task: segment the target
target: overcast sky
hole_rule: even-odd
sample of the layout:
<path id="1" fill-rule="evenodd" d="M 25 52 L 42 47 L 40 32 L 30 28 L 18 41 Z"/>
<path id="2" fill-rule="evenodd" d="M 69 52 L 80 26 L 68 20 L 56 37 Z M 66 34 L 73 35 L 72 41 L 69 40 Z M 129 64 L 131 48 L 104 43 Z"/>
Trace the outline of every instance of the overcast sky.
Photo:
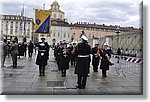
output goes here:
<path id="1" fill-rule="evenodd" d="M 100 24 L 113 25 L 128 26 L 132 26 L 136 28 L 140 27 L 139 26 L 140 18 L 139 13 L 140 15 L 139 9 L 139 5 L 142 0 L 57 0 L 60 6 L 60 9 L 65 12 L 65 18 L 67 18 L 69 22 L 74 23 L 78 21 L 82 22 L 86 22 Z M 24 3 L 25 7 L 26 16 L 34 18 L 34 13 L 33 8 L 43 9 L 42 8 L 42 7 L 45 2 L 45 9 L 50 9 L 50 6 L 54 0 L 0 0 L 0 2 L 2 9 L 0 10 L 0 14 L 8 14 L 13 15 L 22 13 L 21 12 L 22 7 L 23 9 L 23 5 Z"/>

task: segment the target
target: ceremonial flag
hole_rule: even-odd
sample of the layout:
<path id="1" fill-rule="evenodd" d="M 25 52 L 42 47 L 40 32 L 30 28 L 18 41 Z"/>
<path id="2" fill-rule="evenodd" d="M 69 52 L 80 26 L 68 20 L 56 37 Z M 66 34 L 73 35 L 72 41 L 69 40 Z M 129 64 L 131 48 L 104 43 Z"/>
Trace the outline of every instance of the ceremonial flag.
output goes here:
<path id="1" fill-rule="evenodd" d="M 47 10 L 41 10 L 35 9 L 35 26 L 34 27 L 35 33 L 45 34 L 49 34 L 50 33 L 51 23 L 51 11 Z"/>

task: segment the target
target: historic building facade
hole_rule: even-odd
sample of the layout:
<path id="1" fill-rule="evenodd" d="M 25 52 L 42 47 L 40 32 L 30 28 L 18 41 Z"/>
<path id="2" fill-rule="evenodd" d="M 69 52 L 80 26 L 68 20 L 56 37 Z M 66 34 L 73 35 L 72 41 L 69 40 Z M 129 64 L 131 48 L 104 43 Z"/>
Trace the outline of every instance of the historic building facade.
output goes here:
<path id="1" fill-rule="evenodd" d="M 52 44 L 56 43 L 55 44 L 65 40 L 67 42 L 75 41 L 79 41 L 81 35 L 83 31 L 86 36 L 87 36 L 91 45 L 94 45 L 94 43 L 98 43 L 99 39 L 105 37 L 105 36 L 109 36 L 116 35 L 116 31 L 118 26 L 109 25 L 109 26 L 104 24 L 100 25 L 95 23 L 91 24 L 90 24 L 87 22 L 77 22 L 73 24 L 72 23 L 68 23 L 67 19 L 65 19 L 65 15 L 64 11 L 60 10 L 60 6 L 56 0 L 50 5 L 50 7 L 49 11 L 52 12 L 52 20 L 51 24 L 52 24 L 50 33 L 48 34 L 34 34 L 34 37 L 32 38 L 33 33 L 34 33 L 33 27 L 34 23 L 33 24 L 33 19 L 31 18 L 26 17 L 26 20 L 22 20 L 21 16 L 13 15 L 2 15 L 0 16 L 2 20 L 1 21 L 0 23 L 1 29 L 0 31 L 1 35 L 8 37 L 9 40 L 11 36 L 17 36 L 21 42 L 22 37 L 26 37 L 29 42 L 29 40 L 33 40 L 36 42 L 40 41 L 41 37 L 45 37 L 47 42 L 52 45 Z M 119 34 L 126 34 L 136 31 L 138 31 L 139 30 L 132 27 L 119 27 L 120 32 L 122 32 Z M 24 26 L 25 24 L 25 28 Z"/>
<path id="2" fill-rule="evenodd" d="M 61 42 L 59 41 L 64 41 L 69 42 L 70 37 L 70 33 L 68 32 L 70 32 L 70 28 L 69 24 L 65 18 L 64 17 L 65 13 L 64 12 L 60 10 L 60 6 L 56 0 L 50 5 L 50 7 L 49 11 L 52 12 L 52 18 L 51 16 L 52 20 L 52 23 L 51 30 L 50 34 L 41 34 L 37 35 L 38 37 L 38 41 L 40 41 L 41 37 L 45 37 L 47 42 L 51 45 L 54 44 Z"/>
<path id="3" fill-rule="evenodd" d="M 132 56 L 137 57 L 142 57 L 143 53 L 143 34 L 142 30 L 139 30 L 139 31 L 124 33 L 117 35 L 112 35 L 103 37 L 99 39 L 98 40 L 99 45 L 102 46 L 106 41 L 109 42 L 109 48 L 110 46 L 113 52 L 114 53 L 116 54 L 117 53 L 117 49 L 120 48 L 121 50 L 122 55 Z"/>
<path id="4" fill-rule="evenodd" d="M 65 12 L 64 14 L 64 12 L 60 10 L 60 6 L 56 0 L 49 6 L 52 7 L 48 10 L 52 12 L 52 20 L 59 20 L 63 21 L 64 19 Z"/>
<path id="5" fill-rule="evenodd" d="M 92 43 L 98 43 L 98 41 L 94 42 L 93 41 L 97 40 L 95 39 L 99 40 L 99 39 L 104 37 L 106 36 L 110 36 L 118 34 L 115 32 L 118 30 L 118 26 L 111 26 L 113 25 L 108 26 L 103 24 L 104 25 L 100 25 L 93 23 L 95 24 L 90 24 L 86 22 L 78 22 L 74 24 L 71 24 L 70 27 L 70 33 L 72 37 L 73 37 L 75 41 L 79 41 L 80 37 L 82 33 L 80 32 L 84 31 L 85 35 L 88 37 L 91 44 L 91 45 L 95 45 Z M 125 33 L 123 34 L 128 34 L 130 32 L 134 32 L 139 30 L 132 27 L 119 27 L 119 30 L 120 34 Z"/>
<path id="6" fill-rule="evenodd" d="M 68 42 L 73 41 L 79 41 L 83 30 L 85 34 L 90 40 L 91 46 L 93 42 L 91 41 L 94 39 L 98 39 L 107 36 L 112 35 L 116 35 L 116 31 L 118 26 L 115 25 L 115 26 L 112 25 L 108 26 L 104 24 L 100 25 L 96 24 L 97 23 L 91 24 L 90 24 L 87 22 L 77 22 L 73 24 L 71 23 L 69 24 L 65 18 L 65 14 L 64 12 L 60 10 L 60 6 L 56 0 L 49 6 L 52 8 L 48 9 L 52 12 L 52 30 L 50 35 L 50 39 L 47 41 L 51 44 L 55 43 L 59 43 L 59 42 L 64 40 Z M 132 32 L 139 29 L 136 29 L 132 27 L 119 27 L 120 32 L 127 33 Z M 46 35 L 45 36 L 46 38 Z"/>
<path id="7" fill-rule="evenodd" d="M 26 39 L 27 37 L 27 41 L 32 40 L 33 36 L 32 37 L 33 33 L 33 20 L 32 18 L 24 17 L 22 20 L 22 17 L 17 15 L 0 15 L 0 27 L 1 25 L 0 29 L 1 28 L 0 30 L 1 36 L 7 39 L 7 40 L 11 40 L 14 37 L 18 37 L 18 40 L 21 41 L 23 40 L 21 39 L 25 37 Z"/>

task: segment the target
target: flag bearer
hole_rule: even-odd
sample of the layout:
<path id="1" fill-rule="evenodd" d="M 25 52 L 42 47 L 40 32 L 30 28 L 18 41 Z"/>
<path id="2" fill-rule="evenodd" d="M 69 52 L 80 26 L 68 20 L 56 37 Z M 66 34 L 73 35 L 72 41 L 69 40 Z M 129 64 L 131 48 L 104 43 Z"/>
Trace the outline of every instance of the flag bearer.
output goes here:
<path id="1" fill-rule="evenodd" d="M 47 64 L 48 56 L 49 46 L 47 42 L 45 42 L 45 38 L 41 38 L 42 42 L 39 42 L 38 47 L 38 53 L 36 61 L 36 64 L 39 65 L 39 76 L 45 76 L 45 67 Z"/>

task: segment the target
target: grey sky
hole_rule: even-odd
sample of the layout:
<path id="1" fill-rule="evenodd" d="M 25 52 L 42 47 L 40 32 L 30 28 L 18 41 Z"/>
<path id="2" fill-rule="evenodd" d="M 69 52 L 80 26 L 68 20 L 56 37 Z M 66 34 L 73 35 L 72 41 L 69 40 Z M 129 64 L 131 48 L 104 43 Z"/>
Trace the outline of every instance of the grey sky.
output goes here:
<path id="1" fill-rule="evenodd" d="M 141 1 L 142 0 L 57 0 L 60 6 L 60 9 L 65 12 L 65 18 L 67 18 L 69 22 L 74 23 L 78 21 L 93 23 L 111 25 L 130 26 L 137 27 L 138 29 L 139 25 L 139 5 Z M 24 3 L 25 7 L 26 16 L 30 17 L 34 17 L 34 13 L 33 8 L 43 9 L 42 8 L 42 6 L 45 2 L 45 9 L 50 9 L 50 6 L 54 0 L 1 0 L 0 3 L 1 4 L 3 9 L 1 11 L 0 9 L 0 14 L 12 14 L 12 15 L 16 14 L 20 14 Z"/>

